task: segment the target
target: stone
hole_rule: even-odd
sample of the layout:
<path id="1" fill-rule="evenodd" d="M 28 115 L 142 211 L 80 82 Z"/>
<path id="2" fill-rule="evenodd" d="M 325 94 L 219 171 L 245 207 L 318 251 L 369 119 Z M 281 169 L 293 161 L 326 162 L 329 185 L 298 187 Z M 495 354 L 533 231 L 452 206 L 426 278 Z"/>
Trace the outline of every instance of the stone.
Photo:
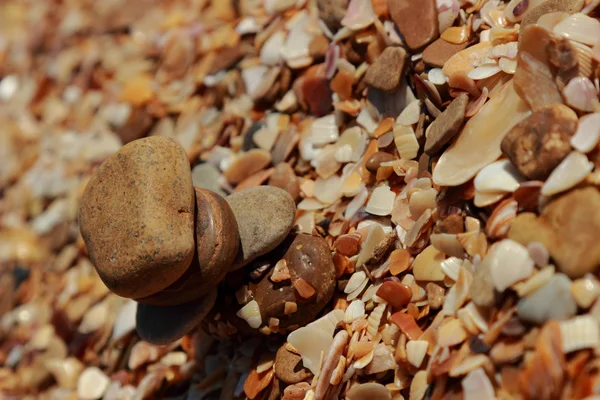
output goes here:
<path id="1" fill-rule="evenodd" d="M 241 249 L 238 253 L 233 269 L 238 269 L 256 258 L 269 252 L 279 245 L 285 238 L 292 228 L 295 217 L 296 209 L 294 200 L 285 190 L 270 186 L 259 186 L 234 193 L 226 198 L 232 210 L 238 225 Z"/>
<path id="2" fill-rule="evenodd" d="M 432 42 L 439 37 L 438 18 L 436 4 L 435 0 L 388 0 L 388 9 L 391 17 L 394 22 L 403 36 L 407 45 L 411 50 L 415 51 L 420 49 Z"/>
<path id="3" fill-rule="evenodd" d="M 571 151 L 570 139 L 576 132 L 578 121 L 577 115 L 568 107 L 560 104 L 556 104 L 536 111 L 513 127 L 506 135 L 501 143 L 502 152 L 506 155 L 523 175 L 533 180 L 545 180 L 550 174 Z"/>
<path id="4" fill-rule="evenodd" d="M 280 347 L 276 354 L 274 368 L 276 377 L 287 384 L 295 384 L 310 378 L 312 375 L 311 371 L 304 367 L 302 363 L 302 357 L 286 349 L 285 345 Z"/>
<path id="5" fill-rule="evenodd" d="M 393 92 L 397 90 L 404 75 L 406 66 L 407 54 L 405 50 L 401 47 L 390 46 L 385 49 L 372 65 L 370 65 L 365 74 L 365 83 L 370 86 L 385 92 Z"/>
<path id="6" fill-rule="evenodd" d="M 453 234 L 457 234 L 464 233 L 464 222 L 463 217 L 459 214 L 451 214 L 443 218 L 439 218 L 434 227 L 433 233 L 440 234 L 438 233 Z"/>
<path id="7" fill-rule="evenodd" d="M 437 40 L 427 46 L 422 53 L 422 59 L 425 64 L 435 67 L 442 68 L 446 62 L 455 54 L 466 48 L 468 43 L 457 44 L 451 43 L 439 37 Z"/>
<path id="8" fill-rule="evenodd" d="M 221 174 L 217 167 L 210 163 L 202 163 L 195 166 L 192 170 L 192 180 L 193 186 L 198 188 L 205 189 L 212 191 L 224 197 L 227 195 L 220 186 L 219 181 Z"/>
<path id="9" fill-rule="evenodd" d="M 441 263 L 445 260 L 445 255 L 434 247 L 431 244 L 415 257 L 413 264 L 413 274 L 416 280 L 423 281 L 443 281 L 446 276 L 441 267 Z"/>
<path id="10" fill-rule="evenodd" d="M 183 275 L 192 261 L 195 249 L 194 230 L 194 193 L 189 162 L 184 149 L 174 141 L 166 137 L 153 136 L 131 142 L 107 159 L 97 170 L 90 180 L 83 194 L 79 214 L 80 229 L 92 262 L 106 286 L 117 295 L 136 299 L 154 294 L 170 285 Z"/>
<path id="11" fill-rule="evenodd" d="M 430 155 L 439 152 L 459 131 L 462 125 L 469 100 L 469 96 L 463 93 L 453 100 L 448 106 L 431 124 L 426 135 L 425 152 Z"/>
<path id="12" fill-rule="evenodd" d="M 87 367 L 79 377 L 77 384 L 77 398 L 84 400 L 94 400 L 102 398 L 111 380 L 104 372 L 97 367 Z"/>
<path id="13" fill-rule="evenodd" d="M 145 304 L 139 304 L 137 309 L 136 318 L 136 329 L 141 339 L 153 344 L 159 345 L 163 345 L 171 343 L 179 339 L 196 327 L 210 311 L 214 305 L 217 295 L 217 290 L 215 289 L 207 295 L 199 299 L 183 304 L 171 306 L 157 306 Z"/>
<path id="14" fill-rule="evenodd" d="M 368 159 L 365 165 L 368 171 L 372 173 L 376 174 L 381 164 L 381 163 L 395 160 L 395 156 L 389 153 L 381 151 L 377 151 Z"/>
<path id="15" fill-rule="evenodd" d="M 298 78 L 294 81 L 293 88 L 300 105 L 309 112 L 317 117 L 321 117 L 327 115 L 332 108 L 332 94 L 326 74 L 326 68 L 324 63 L 311 66 Z"/>
<path id="16" fill-rule="evenodd" d="M 262 149 L 254 149 L 241 153 L 240 155 L 233 159 L 228 168 L 224 171 L 223 175 L 227 181 L 234 185 L 238 184 L 255 173 L 260 171 L 267 167 L 272 162 L 271 153 Z"/>
<path id="17" fill-rule="evenodd" d="M 263 322 L 273 318 L 279 319 L 279 329 L 296 326 L 303 326 L 313 321 L 317 315 L 331 299 L 336 285 L 336 272 L 329 247 L 323 238 L 302 234 L 297 236 L 288 248 L 283 258 L 286 260 L 291 279 L 277 283 L 272 282 L 270 278 L 273 273 L 273 268 L 256 284 L 251 284 L 250 289 L 259 305 Z M 295 284 L 299 279 L 314 288 L 315 294 L 309 298 L 303 298 L 297 290 Z M 298 311 L 285 315 L 285 302 L 296 302 Z"/>
<path id="18" fill-rule="evenodd" d="M 577 305 L 570 292 L 571 282 L 569 278 L 564 274 L 558 273 L 552 277 L 548 283 L 531 294 L 521 299 L 517 305 L 517 311 L 518 315 L 522 320 L 540 325 L 550 320 L 565 320 L 574 316 L 577 311 Z"/>
<path id="19" fill-rule="evenodd" d="M 531 24 L 535 24 L 542 15 L 555 12 L 565 12 L 569 14 L 573 14 L 581 11 L 585 4 L 585 0 L 548 0 L 529 10 L 525 13 L 521 22 L 521 33 L 524 28 Z"/>
<path id="20" fill-rule="evenodd" d="M 497 297 L 495 288 L 490 269 L 490 264 L 482 261 L 477 267 L 475 271 L 470 289 L 470 296 L 472 300 L 477 306 L 486 308 L 494 305 Z"/>
<path id="21" fill-rule="evenodd" d="M 329 29 L 335 32 L 341 27 L 341 21 L 344 17 L 348 6 L 349 0 L 318 0 L 317 5 L 319 12 L 319 18 L 323 20 Z"/>
<path id="22" fill-rule="evenodd" d="M 532 213 L 522 213 L 514 220 L 508 233 L 508 237 L 524 245 L 534 242 L 540 242 L 546 247 L 559 270 L 573 278 L 581 277 L 590 272 L 594 272 L 600 264 L 600 249 L 597 245 L 597 238 L 600 234 L 600 193 L 593 187 L 576 189 L 554 200 L 545 207 L 538 218 Z"/>
<path id="23" fill-rule="evenodd" d="M 269 180 L 269 185 L 280 188 L 284 190 L 290 194 L 296 203 L 300 198 L 300 185 L 299 180 L 291 166 L 287 163 L 283 162 L 276 166 Z"/>

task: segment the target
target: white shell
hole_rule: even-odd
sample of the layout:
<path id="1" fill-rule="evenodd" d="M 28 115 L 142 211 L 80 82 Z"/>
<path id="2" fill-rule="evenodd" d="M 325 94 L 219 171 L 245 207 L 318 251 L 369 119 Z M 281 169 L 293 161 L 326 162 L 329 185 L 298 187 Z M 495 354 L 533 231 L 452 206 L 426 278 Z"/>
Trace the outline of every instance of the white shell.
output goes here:
<path id="1" fill-rule="evenodd" d="M 589 45 L 594 45 L 600 36 L 600 22 L 597 20 L 581 13 L 577 13 L 568 17 L 559 23 L 554 27 L 553 32 L 558 35 L 575 41 Z"/>
<path id="2" fill-rule="evenodd" d="M 563 351 L 567 353 L 586 348 L 597 348 L 600 344 L 600 330 L 597 321 L 590 315 L 581 315 L 566 321 L 561 321 L 560 324 L 561 335 Z"/>
<path id="3" fill-rule="evenodd" d="M 402 125 L 409 126 L 417 123 L 419 119 L 420 113 L 420 100 L 417 99 L 408 104 L 404 110 L 400 114 L 397 118 L 396 121 L 397 124 Z"/>
<path id="4" fill-rule="evenodd" d="M 416 158 L 419 149 L 419 145 L 414 132 L 411 126 L 397 125 L 393 128 L 394 136 L 394 141 L 399 154 L 401 159 L 405 159 L 410 160 Z"/>
<path id="5" fill-rule="evenodd" d="M 447 80 L 447 76 L 446 76 L 441 68 L 432 68 L 432 69 L 428 71 L 428 78 L 430 82 L 436 85 L 443 85 L 445 84 Z"/>
<path id="6" fill-rule="evenodd" d="M 345 312 L 344 322 L 350 324 L 359 318 L 365 315 L 365 309 L 363 301 L 359 300 L 355 300 L 350 303 Z"/>
<path id="7" fill-rule="evenodd" d="M 339 138 L 339 132 L 338 127 L 336 123 L 335 115 L 331 114 L 315 120 L 312 124 L 310 129 L 311 129 L 309 140 L 314 145 L 321 146 L 330 143 L 336 142 Z"/>
<path id="8" fill-rule="evenodd" d="M 368 202 L 365 210 L 369 213 L 375 215 L 381 216 L 385 216 L 390 215 L 393 209 L 396 195 L 387 185 L 383 185 L 374 189 Z"/>
<path id="9" fill-rule="evenodd" d="M 593 150 L 597 145 L 600 140 L 600 113 L 593 113 L 581 117 L 579 121 L 576 133 L 571 137 L 570 142 L 571 146 L 582 153 L 587 153 Z"/>
<path id="10" fill-rule="evenodd" d="M 284 44 L 286 37 L 284 30 L 280 30 L 275 33 L 266 40 L 262 47 L 260 51 L 260 59 L 262 64 L 272 66 L 277 65 L 282 59 L 281 50 Z"/>
<path id="11" fill-rule="evenodd" d="M 470 71 L 467 75 L 470 78 L 474 80 L 480 80 L 488 78 L 497 74 L 502 71 L 499 65 L 494 65 L 486 64 L 478 67 Z"/>
<path id="12" fill-rule="evenodd" d="M 342 25 L 356 31 L 366 28 L 374 22 L 377 17 L 374 11 L 370 0 L 351 0 L 348 5 L 346 14 L 341 21 Z"/>
<path id="13" fill-rule="evenodd" d="M 407 361 L 416 368 L 420 368 L 426 354 L 429 342 L 422 340 L 410 340 L 406 345 Z"/>
<path id="14" fill-rule="evenodd" d="M 494 400 L 496 399 L 493 386 L 483 368 L 477 368 L 469 373 L 462 381 L 462 385 L 464 397 L 464 400 Z"/>
<path id="15" fill-rule="evenodd" d="M 534 263 L 530 256 L 526 247 L 510 239 L 505 239 L 495 244 L 490 250 L 483 261 L 489 264 L 490 272 L 494 285 L 498 291 L 502 292 L 515 283 L 532 275 L 534 271 Z"/>
<path id="16" fill-rule="evenodd" d="M 514 165 L 507 159 L 497 161 L 483 168 L 476 176 L 474 181 L 475 189 L 482 193 L 501 193 L 514 192 L 519 186 L 520 182 L 525 180 L 520 174 Z"/>
<path id="17" fill-rule="evenodd" d="M 451 257 L 444 260 L 441 264 L 441 268 L 445 275 L 452 279 L 452 280 L 457 281 L 462 264 L 462 260 L 456 257 Z"/>
<path id="18" fill-rule="evenodd" d="M 584 180 L 589 173 L 593 170 L 594 164 L 588 160 L 587 156 L 577 151 L 572 151 L 552 172 L 544 184 L 541 189 L 541 194 L 545 196 L 551 196 L 571 188 Z"/>
<path id="19" fill-rule="evenodd" d="M 254 300 L 249 302 L 236 313 L 236 317 L 237 316 L 243 319 L 248 323 L 251 328 L 255 329 L 259 328 L 262 322 L 260 311 L 258 303 Z"/>
<path id="20" fill-rule="evenodd" d="M 353 274 L 347 283 L 347 284 L 344 290 L 344 293 L 348 294 L 354 291 L 362 285 L 365 280 L 368 280 L 365 272 L 363 271 L 358 271 Z"/>
<path id="21" fill-rule="evenodd" d="M 80 375 L 77 385 L 77 394 L 80 400 L 91 400 L 100 399 L 105 392 L 110 382 L 110 378 L 97 367 L 89 367 Z"/>
<path id="22" fill-rule="evenodd" d="M 133 300 L 129 299 L 124 303 L 119 312 L 113 327 L 112 334 L 112 341 L 118 341 L 126 335 L 134 330 L 136 325 L 136 319 L 137 303 Z"/>
<path id="23" fill-rule="evenodd" d="M 453 257 L 464 258 L 464 249 L 462 245 L 458 242 L 456 234 L 449 234 L 442 233 L 438 234 L 431 234 L 430 239 L 431 243 L 435 248 L 449 256 Z"/>

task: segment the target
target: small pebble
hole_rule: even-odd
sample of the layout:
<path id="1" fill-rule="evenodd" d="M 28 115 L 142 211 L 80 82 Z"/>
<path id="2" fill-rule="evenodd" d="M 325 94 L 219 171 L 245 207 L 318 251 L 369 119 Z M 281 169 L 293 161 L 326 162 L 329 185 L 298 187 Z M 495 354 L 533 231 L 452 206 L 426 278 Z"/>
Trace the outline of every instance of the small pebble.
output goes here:
<path id="1" fill-rule="evenodd" d="M 295 202 L 299 201 L 300 195 L 300 187 L 299 180 L 291 166 L 287 163 L 283 162 L 276 166 L 269 180 L 269 185 L 283 189 L 291 195 Z"/>
<path id="2" fill-rule="evenodd" d="M 392 19 L 398 27 L 404 38 L 408 47 L 414 51 L 419 50 L 439 37 L 438 23 L 438 15 L 435 0 L 388 0 L 388 9 Z"/>
<path id="3" fill-rule="evenodd" d="M 333 246 L 339 253 L 345 256 L 350 257 L 358 254 L 361 246 L 361 242 L 362 236 L 357 233 L 351 233 L 339 236 L 335 241 Z"/>
<path id="4" fill-rule="evenodd" d="M 577 306 L 570 292 L 571 282 L 569 278 L 564 274 L 558 273 L 545 285 L 530 295 L 522 299 L 518 302 L 517 309 L 518 314 L 521 319 L 530 322 L 538 324 L 542 324 L 550 320 L 565 320 L 574 316 L 577 311 Z"/>
<path id="5" fill-rule="evenodd" d="M 110 382 L 110 378 L 97 367 L 89 367 L 80 375 L 77 387 L 77 395 L 80 400 L 94 400 L 102 398 Z"/>
<path id="6" fill-rule="evenodd" d="M 381 151 L 377 151 L 366 161 L 366 167 L 368 171 L 375 174 L 379 168 L 382 163 L 391 161 L 395 160 L 395 156 L 389 153 Z"/>
<path id="7" fill-rule="evenodd" d="M 432 66 L 441 68 L 453 55 L 459 52 L 467 47 L 467 43 L 457 44 L 451 43 L 441 38 L 439 38 L 425 48 L 422 54 L 422 59 L 425 64 Z"/>
<path id="8" fill-rule="evenodd" d="M 385 92 L 393 92 L 398 88 L 405 71 L 407 56 L 406 51 L 401 47 L 393 47 L 391 46 L 386 48 L 371 66 L 367 70 L 365 76 L 365 83 L 372 87 Z"/>
<path id="9" fill-rule="evenodd" d="M 189 162 L 184 149 L 174 141 L 165 137 L 153 136 L 131 142 L 107 159 L 97 170 L 90 180 L 82 197 L 79 215 L 80 228 L 92 262 L 107 287 L 119 296 L 133 298 L 141 298 L 158 292 L 171 284 L 184 274 L 191 262 L 195 252 L 194 227 L 194 195 Z"/>
<path id="10" fill-rule="evenodd" d="M 336 285 L 336 272 L 328 245 L 325 240 L 319 237 L 302 234 L 297 236 L 289 247 L 284 257 L 292 280 L 277 283 L 273 283 L 270 278 L 273 273 L 273 268 L 257 284 L 249 286 L 260 307 L 262 321 L 267 321 L 271 318 L 279 318 L 279 327 L 284 328 L 295 325 L 302 326 L 313 321 L 316 316 L 330 300 Z M 314 289 L 314 296 L 304 297 L 297 290 L 294 283 L 300 279 Z M 297 302 L 297 311 L 290 314 L 285 313 L 285 302 Z"/>
<path id="11" fill-rule="evenodd" d="M 285 190 L 270 186 L 260 186 L 234 193 L 226 198 L 230 206 L 237 222 L 240 235 L 241 250 L 235 262 L 234 269 L 239 268 L 260 256 L 269 252 L 279 245 L 285 238 L 291 229 L 294 221 L 296 209 L 294 200 Z"/>
<path id="12" fill-rule="evenodd" d="M 199 324 L 212 308 L 216 300 L 217 292 L 218 291 L 214 290 L 204 297 L 187 303 L 174 306 L 156 306 L 144 304 L 139 304 L 137 309 L 136 318 L 136 328 L 139 335 L 142 339 L 150 343 L 158 345 L 168 344 L 177 340 L 186 334 Z"/>
<path id="13" fill-rule="evenodd" d="M 523 175 L 533 180 L 545 180 L 550 174 L 571 151 L 570 139 L 576 132 L 578 120 L 577 115 L 567 106 L 556 104 L 535 112 L 512 128 L 506 135 L 502 141 L 501 146 L 502 151 L 512 162 Z"/>
<path id="14" fill-rule="evenodd" d="M 287 384 L 295 384 L 299 382 L 304 381 L 311 377 L 312 373 L 308 369 L 303 366 L 301 356 L 291 352 L 286 349 L 285 346 L 281 346 L 277 352 L 274 365 L 275 375 L 279 379 Z"/>
<path id="15" fill-rule="evenodd" d="M 440 151 L 444 145 L 448 143 L 458 132 L 462 125 L 469 100 L 468 94 L 461 94 L 451 102 L 444 112 L 434 120 L 426 134 L 425 152 L 428 154 L 434 154 Z"/>
<path id="16" fill-rule="evenodd" d="M 413 274 L 416 280 L 423 281 L 443 281 L 446 276 L 441 268 L 441 264 L 445 258 L 444 254 L 432 246 L 429 246 L 416 256 L 413 265 Z"/>

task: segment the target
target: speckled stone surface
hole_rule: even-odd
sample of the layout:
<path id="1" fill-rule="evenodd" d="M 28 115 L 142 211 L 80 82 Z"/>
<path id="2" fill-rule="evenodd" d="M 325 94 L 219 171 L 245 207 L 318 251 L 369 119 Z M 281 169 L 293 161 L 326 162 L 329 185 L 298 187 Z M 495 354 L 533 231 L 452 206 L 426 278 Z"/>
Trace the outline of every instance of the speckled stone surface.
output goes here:
<path id="1" fill-rule="evenodd" d="M 89 181 L 82 198 L 79 213 L 80 228 L 92 262 L 106 286 L 121 297 L 139 298 L 151 295 L 169 286 L 182 276 L 192 261 L 195 249 L 194 230 L 194 192 L 188 158 L 183 148 L 173 140 L 156 136 L 134 141 L 124 146 L 101 165 Z"/>

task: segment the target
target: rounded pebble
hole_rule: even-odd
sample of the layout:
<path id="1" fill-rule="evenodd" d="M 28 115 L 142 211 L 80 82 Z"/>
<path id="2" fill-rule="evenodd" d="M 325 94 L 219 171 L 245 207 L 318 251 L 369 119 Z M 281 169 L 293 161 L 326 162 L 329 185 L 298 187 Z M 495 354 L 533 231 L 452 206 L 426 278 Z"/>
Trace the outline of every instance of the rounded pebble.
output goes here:
<path id="1" fill-rule="evenodd" d="M 381 151 L 375 153 L 367 160 L 366 165 L 367 170 L 372 173 L 377 173 L 378 168 L 380 167 L 381 163 L 386 162 L 392 161 L 395 159 L 394 155 Z"/>
<path id="2" fill-rule="evenodd" d="M 195 249 L 194 230 L 194 194 L 189 163 L 185 150 L 172 139 L 155 136 L 134 141 L 124 146 L 101 165 L 89 182 L 82 197 L 79 218 L 81 232 L 91 260 L 103 281 L 110 290 L 122 297 L 139 298 L 154 294 L 170 285 L 183 275 L 192 261 Z"/>
<path id="3" fill-rule="evenodd" d="M 238 269 L 256 258 L 269 252 L 279 245 L 285 238 L 292 228 L 295 216 L 296 208 L 293 198 L 283 189 L 269 186 L 260 186 L 241 191 L 228 196 L 227 200 L 237 221 L 239 230 L 241 249 L 235 262 L 234 269 Z"/>

